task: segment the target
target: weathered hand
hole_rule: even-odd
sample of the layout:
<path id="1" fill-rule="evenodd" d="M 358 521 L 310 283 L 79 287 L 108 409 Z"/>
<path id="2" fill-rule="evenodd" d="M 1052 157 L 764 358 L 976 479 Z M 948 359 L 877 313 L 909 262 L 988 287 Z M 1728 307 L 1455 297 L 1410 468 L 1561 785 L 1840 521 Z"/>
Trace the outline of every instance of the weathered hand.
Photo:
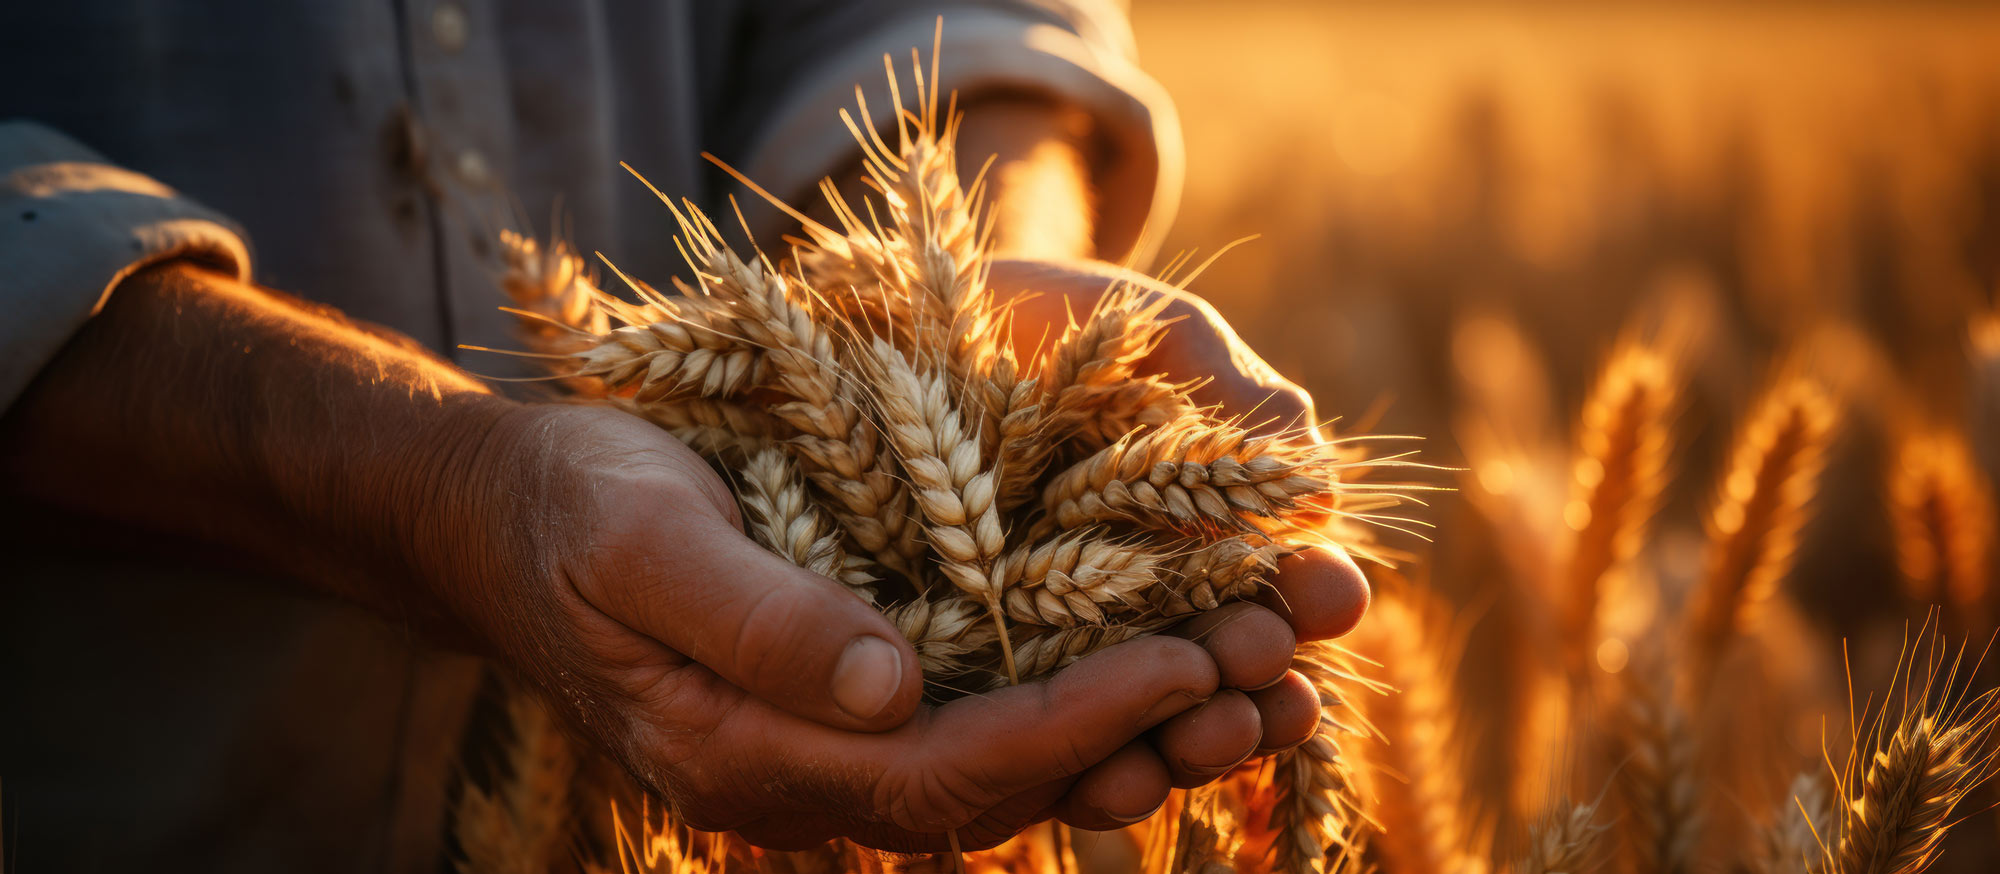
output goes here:
<path id="1" fill-rule="evenodd" d="M 1167 637 L 1129 642 L 1082 661 L 1049 681 L 924 709 L 914 656 L 885 619 L 844 589 L 765 552 L 739 533 L 728 491 L 695 455 L 654 426 L 610 409 L 511 403 L 403 340 L 202 269 L 172 264 L 132 277 L 0 422 L 7 495 L 227 547 L 250 561 L 418 628 L 482 645 L 539 683 L 565 713 L 654 787 L 678 798 L 695 826 L 739 826 L 756 842 L 791 847 L 845 834 L 876 847 L 936 851 L 955 828 L 966 846 L 989 845 L 1050 814 L 1113 819 L 1144 816 L 1165 796 L 1167 776 L 1158 758 L 1120 755 L 1134 738 L 1212 697 L 1221 678 L 1282 669 L 1248 662 L 1227 629 L 1196 643 Z M 1166 739 L 1170 757 L 1204 763 L 1205 750 Z"/>
<path id="2" fill-rule="evenodd" d="M 1142 368 L 1182 380 L 1207 379 L 1194 393 L 1197 403 L 1214 404 L 1265 430 L 1308 428 L 1316 424 L 1311 396 L 1278 374 L 1242 341 L 1214 308 L 1196 296 L 1105 263 L 998 260 L 991 270 L 991 283 L 1002 300 L 1016 301 L 1015 339 L 1020 348 L 1032 348 L 1040 337 L 1057 335 L 1071 313 L 1084 314 L 1114 281 L 1132 283 L 1173 299 L 1163 316 L 1178 319 Z M 1366 580 L 1349 557 L 1335 549 L 1312 549 L 1285 559 L 1258 605 L 1232 605 L 1189 622 L 1179 633 L 1230 651 L 1229 664 L 1288 664 L 1296 640 L 1323 640 L 1343 635 L 1358 622 L 1370 598 Z M 1240 676 L 1224 671 L 1222 691 L 1201 708 L 1150 734 L 1176 786 L 1198 785 L 1221 772 L 1199 766 L 1222 760 L 1226 749 L 1240 750 L 1239 759 L 1297 745 L 1309 735 L 1318 713 L 1317 699 L 1302 676 L 1279 669 L 1271 672 L 1247 671 Z M 1212 757 L 1201 761 L 1178 760 L 1179 751 L 1199 747 Z M 1139 757 L 1143 749 L 1120 754 L 1119 762 Z M 1125 764 L 1135 774 L 1156 764 Z"/>
<path id="3" fill-rule="evenodd" d="M 742 536 L 728 489 L 696 455 L 648 423 L 612 410 L 570 406 L 518 407 L 493 425 L 463 468 L 445 474 L 465 495 L 438 503 L 426 523 L 423 569 L 476 634 L 544 688 L 573 721 L 651 787 L 675 799 L 689 824 L 702 829 L 738 829 L 752 842 L 775 847 L 811 846 L 837 835 L 899 851 L 941 851 L 955 829 L 963 847 L 989 846 L 1052 814 L 1095 825 L 1142 818 L 1163 800 L 1169 784 L 1211 779 L 1247 755 L 1258 737 L 1209 730 L 1222 714 L 1257 716 L 1248 696 L 1217 686 L 1256 687 L 1279 681 L 1290 656 L 1289 631 L 1270 614 L 1222 616 L 1201 644 L 1169 637 L 1131 641 L 1084 660 L 1048 681 L 930 707 L 920 705 L 921 682 L 914 654 L 884 617 L 841 586 L 791 565 Z M 1156 727 L 1154 738 L 1170 766 L 1123 752 Z M 1288 638 L 1280 651 L 1263 643 L 1273 632 Z"/>

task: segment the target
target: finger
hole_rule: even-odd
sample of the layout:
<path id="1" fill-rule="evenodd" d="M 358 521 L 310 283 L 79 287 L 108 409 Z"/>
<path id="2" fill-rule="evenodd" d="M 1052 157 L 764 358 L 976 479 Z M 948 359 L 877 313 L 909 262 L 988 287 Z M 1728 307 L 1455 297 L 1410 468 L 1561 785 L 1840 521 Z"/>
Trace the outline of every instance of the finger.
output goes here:
<path id="1" fill-rule="evenodd" d="M 1310 738 L 1317 727 L 1321 713 L 1318 695 L 1308 679 L 1298 672 L 1288 672 L 1279 682 L 1271 686 L 1248 693 L 1259 714 L 1262 727 L 1262 737 L 1255 754 L 1260 756 L 1295 747 Z"/>
<path id="2" fill-rule="evenodd" d="M 1115 830 L 1145 819 L 1164 804 L 1172 787 L 1169 769 L 1151 746 L 1143 741 L 1135 741 L 1123 747 L 1080 777 L 1054 809 L 1056 817 L 1070 826 L 1091 831 Z"/>
<path id="3" fill-rule="evenodd" d="M 1207 611 L 1175 628 L 1169 633 L 1201 644 L 1216 662 L 1222 688 L 1258 689 L 1279 681 L 1290 667 L 1296 644 L 1294 632 L 1284 619 L 1267 608 L 1255 604 L 1236 602 Z"/>
<path id="4" fill-rule="evenodd" d="M 654 703 L 629 715 L 622 727 L 630 739 L 628 760 L 655 790 L 670 792 L 700 810 L 704 827 L 735 829 L 763 817 L 808 810 L 847 811 L 849 821 L 922 834 L 941 834 L 969 823 L 1013 796 L 1081 773 L 1155 725 L 1208 699 L 1216 690 L 1217 670 L 1204 650 L 1186 640 L 1150 636 L 1111 647 L 1078 661 L 1044 682 L 1005 688 L 928 709 L 895 731 L 873 734 L 845 731 L 790 714 L 758 699 L 743 700 L 707 722 L 688 724 L 688 713 L 706 708 L 713 695 L 695 680 L 713 674 L 697 665 L 662 680 Z"/>
<path id="5" fill-rule="evenodd" d="M 893 855 L 946 853 L 952 849 L 954 837 L 958 849 L 968 852 L 989 849 L 1005 842 L 1030 827 L 1051 817 L 1074 780 L 1065 778 L 1010 797 L 959 828 L 944 833 L 914 832 L 875 823 L 859 824 L 845 834 L 852 841 L 870 849 Z"/>
<path id="6" fill-rule="evenodd" d="M 743 824 L 733 831 L 749 844 L 763 849 L 784 852 L 800 852 L 813 849 L 841 836 L 841 829 L 829 818 L 821 815 L 800 813 L 796 814 L 787 813 L 765 817 Z"/>
<path id="7" fill-rule="evenodd" d="M 730 683 L 782 709 L 833 727 L 873 732 L 899 725 L 918 709 L 922 682 L 914 651 L 881 614 L 839 584 L 795 566 L 760 547 L 715 514 L 625 512 L 612 518 L 635 520 L 632 530 L 609 533 L 592 567 L 606 570 L 580 588 L 587 600 L 613 618 L 711 669 Z"/>
<path id="8" fill-rule="evenodd" d="M 977 811 L 1030 788 L 1080 774 L 1150 728 L 1214 695 L 1218 676 L 1213 662 L 1201 648 L 1184 640 L 1152 636 L 1111 647 L 1067 667 L 1046 682 L 1001 689 L 987 695 L 955 701 L 938 708 L 924 727 L 923 743 L 916 751 L 888 736 L 862 738 L 861 761 L 878 762 L 883 774 L 875 788 L 876 794 L 897 800 L 898 809 L 890 811 L 894 824 L 913 831 L 941 831 L 962 823 Z"/>
<path id="9" fill-rule="evenodd" d="M 1210 782 L 1249 757 L 1258 746 L 1262 736 L 1261 718 L 1258 709 L 1242 691 L 1224 688 L 1199 708 L 1177 715 L 1152 733 L 1152 741 L 1169 771 L 1175 788 L 1190 788 Z"/>
<path id="10" fill-rule="evenodd" d="M 1345 552 L 1332 548 L 1309 548 L 1280 560 L 1270 586 L 1259 594 L 1257 601 L 1286 620 L 1300 641 L 1328 640 L 1345 635 L 1359 622 L 1370 601 L 1370 588 L 1358 565 Z"/>

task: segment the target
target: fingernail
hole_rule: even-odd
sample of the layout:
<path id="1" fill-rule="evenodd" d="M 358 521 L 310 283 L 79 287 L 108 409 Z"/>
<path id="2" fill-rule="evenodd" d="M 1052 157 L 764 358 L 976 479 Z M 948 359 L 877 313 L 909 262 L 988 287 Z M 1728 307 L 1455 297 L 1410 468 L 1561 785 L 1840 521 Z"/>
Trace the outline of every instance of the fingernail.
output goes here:
<path id="1" fill-rule="evenodd" d="M 1150 817 L 1164 807 L 1166 800 L 1162 800 L 1159 804 L 1144 812 L 1134 815 L 1124 815 L 1106 809 L 1105 814 L 1116 821 L 1123 823 L 1137 823 Z"/>
<path id="2" fill-rule="evenodd" d="M 1172 716 L 1203 703 L 1206 698 L 1187 691 L 1177 691 L 1156 702 L 1141 718 L 1142 724 L 1149 727 L 1157 724 Z"/>
<path id="3" fill-rule="evenodd" d="M 836 666 L 832 681 L 832 697 L 841 710 L 855 718 L 868 719 L 880 714 L 894 698 L 899 690 L 903 668 L 900 654 L 896 647 L 883 639 L 872 636 L 860 636 L 849 643 Z"/>

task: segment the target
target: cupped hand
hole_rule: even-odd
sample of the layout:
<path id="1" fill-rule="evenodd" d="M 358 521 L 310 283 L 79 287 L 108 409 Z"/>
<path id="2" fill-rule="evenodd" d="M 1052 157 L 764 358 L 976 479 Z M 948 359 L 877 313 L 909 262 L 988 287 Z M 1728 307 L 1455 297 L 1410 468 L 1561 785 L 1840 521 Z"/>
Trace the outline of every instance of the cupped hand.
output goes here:
<path id="1" fill-rule="evenodd" d="M 884 617 L 844 588 L 775 556 L 742 535 L 729 490 L 698 456 L 650 424 L 614 410 L 546 404 L 515 408 L 493 425 L 451 480 L 467 484 L 464 499 L 442 501 L 422 530 L 423 571 L 475 635 L 542 688 L 571 723 L 615 755 L 645 786 L 672 799 L 688 825 L 705 830 L 733 829 L 764 847 L 802 847 L 844 836 L 874 847 L 907 852 L 942 851 L 953 831 L 966 849 L 994 844 L 1054 814 L 1089 824 L 1140 819 L 1163 802 L 1169 784 L 1186 784 L 1185 765 L 1227 768 L 1251 750 L 1221 749 L 1208 725 L 1252 707 L 1237 687 L 1278 681 L 1290 643 L 1275 663 L 1270 646 L 1245 646 L 1234 622 L 1191 638 L 1157 637 L 1128 642 L 1078 662 L 1050 680 L 934 706 L 923 705 L 916 655 Z M 1151 729 L 1161 753 L 1135 763 L 1124 751 Z"/>
<path id="2" fill-rule="evenodd" d="M 1352 559 L 1336 548 L 1313 548 L 1284 559 L 1258 603 L 1229 605 L 1188 622 L 1175 633 L 1204 643 L 1234 670 L 1225 670 L 1220 692 L 1203 705 L 1149 734 L 1152 750 L 1141 745 L 1125 749 L 1114 761 L 1124 774 L 1165 773 L 1175 786 L 1195 786 L 1213 779 L 1248 757 L 1278 751 L 1305 741 L 1318 721 L 1318 698 L 1302 675 L 1287 670 L 1295 643 L 1341 637 L 1358 622 L 1370 599 L 1367 582 Z M 1215 406 L 1265 432 L 1291 430 L 1319 440 L 1312 398 L 1298 386 L 1282 377 L 1243 341 L 1211 305 L 1194 295 L 1108 263 L 1001 259 L 993 264 L 989 280 L 999 299 L 1014 303 L 1014 336 L 1018 348 L 1032 348 L 1043 338 L 1055 338 L 1072 317 L 1081 318 L 1114 283 L 1132 284 L 1170 300 L 1161 317 L 1176 320 L 1139 369 L 1181 381 L 1203 380 L 1194 391 L 1195 403 Z M 1079 812 L 1064 816 L 1075 825 L 1101 828 L 1117 825 Z M 1088 778 L 1073 795 L 1086 797 L 1097 787 Z"/>

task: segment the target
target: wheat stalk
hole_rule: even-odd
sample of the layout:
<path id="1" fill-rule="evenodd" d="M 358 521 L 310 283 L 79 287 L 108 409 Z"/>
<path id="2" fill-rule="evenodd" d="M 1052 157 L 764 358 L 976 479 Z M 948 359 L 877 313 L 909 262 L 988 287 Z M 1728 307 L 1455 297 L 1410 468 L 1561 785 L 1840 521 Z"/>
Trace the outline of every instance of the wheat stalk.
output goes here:
<path id="1" fill-rule="evenodd" d="M 466 780 L 453 820 L 455 836 L 465 857 L 457 865 L 461 874 L 543 874 L 561 859 L 570 841 L 570 784 L 578 769 L 573 749 L 539 699 L 517 690 L 506 697 L 509 734 L 495 786 L 490 791 Z"/>
<path id="2" fill-rule="evenodd" d="M 886 435 L 910 481 L 915 502 L 924 517 L 926 538 L 939 557 L 941 571 L 957 589 L 987 606 L 998 633 L 1009 680 L 1019 680 L 1006 630 L 1002 602 L 1005 582 L 993 572 L 1007 541 L 997 509 L 994 473 L 981 462 L 978 441 L 966 433 L 962 414 L 950 403 L 944 378 L 934 371 L 920 372 L 904 353 L 878 338 L 868 349 L 867 370 L 875 377 L 876 405 Z"/>
<path id="3" fill-rule="evenodd" d="M 1799 532 L 1807 519 L 1807 505 L 1815 491 L 1825 449 L 1836 421 L 1833 404 L 1817 386 L 1799 377 L 1780 382 L 1760 403 L 1737 439 L 1720 497 L 1709 517 L 1710 542 L 1704 574 L 1694 594 L 1685 632 L 1694 657 L 1692 689 L 1705 690 L 1727 646 L 1747 618 L 1774 592 L 1791 566 Z"/>
<path id="4" fill-rule="evenodd" d="M 1898 444 L 1889 484 L 1891 518 L 1896 534 L 1897 564 L 1910 597 L 1922 603 L 1950 604 L 1968 628 L 1981 626 L 1976 614 L 1985 612 L 1992 565 L 1992 548 L 1996 522 L 1993 498 L 1986 487 L 1986 480 L 1962 433 L 1953 430 L 1937 429 L 1908 435 Z"/>
<path id="5" fill-rule="evenodd" d="M 1671 368 L 1664 357 L 1643 345 L 1625 344 L 1613 353 L 1583 409 L 1573 480 L 1574 491 L 1564 516 L 1575 535 L 1568 553 L 1560 599 L 1566 653 L 1573 675 L 1582 676 L 1596 644 L 1594 636 L 1599 593 L 1604 575 L 1636 553 L 1659 498 L 1670 448 L 1669 419 L 1674 401 Z"/>
<path id="6" fill-rule="evenodd" d="M 1381 831 L 1370 844 L 1386 870 L 1403 874 L 1475 874 L 1485 867 L 1472 851 L 1473 831 L 1462 819 L 1469 800 L 1458 780 L 1461 764 L 1456 749 L 1457 720 L 1451 686 L 1461 645 L 1451 630 L 1449 615 L 1443 606 L 1406 587 L 1373 603 L 1368 624 L 1361 632 L 1371 646 L 1371 658 L 1383 665 L 1385 682 L 1397 691 L 1367 700 L 1364 709 L 1382 739 L 1371 745 L 1373 770 L 1368 781 Z"/>

